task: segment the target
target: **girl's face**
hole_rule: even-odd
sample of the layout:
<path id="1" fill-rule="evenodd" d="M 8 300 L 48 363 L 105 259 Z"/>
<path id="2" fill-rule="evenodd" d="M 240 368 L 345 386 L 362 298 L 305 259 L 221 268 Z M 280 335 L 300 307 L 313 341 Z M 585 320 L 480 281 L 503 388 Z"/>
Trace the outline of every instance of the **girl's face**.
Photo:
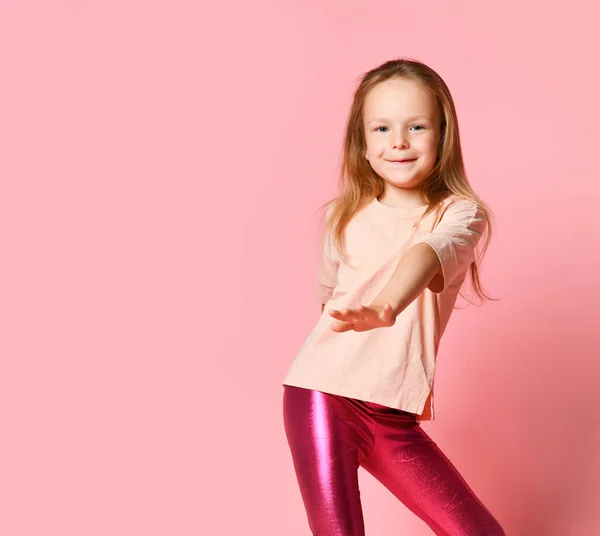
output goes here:
<path id="1" fill-rule="evenodd" d="M 394 78 L 380 83 L 369 92 L 365 100 L 363 111 L 363 119 L 367 148 L 365 156 L 373 169 L 385 182 L 385 190 L 394 189 L 411 190 L 419 187 L 434 166 L 436 159 L 440 133 L 440 120 L 438 107 L 433 95 L 413 81 L 399 78 Z M 401 164 L 400 160 L 411 160 Z"/>

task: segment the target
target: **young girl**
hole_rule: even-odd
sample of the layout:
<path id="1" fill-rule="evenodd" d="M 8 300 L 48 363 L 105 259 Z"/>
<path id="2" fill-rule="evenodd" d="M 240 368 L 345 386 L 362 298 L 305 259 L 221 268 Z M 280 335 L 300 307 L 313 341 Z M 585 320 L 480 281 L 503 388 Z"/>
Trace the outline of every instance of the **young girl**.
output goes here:
<path id="1" fill-rule="evenodd" d="M 436 72 L 420 62 L 402 59 L 385 63 L 364 75 L 355 93 L 346 128 L 340 195 L 328 205 L 319 275 L 318 297 L 322 305 L 320 318 L 296 356 L 284 381 L 283 407 L 285 431 L 312 535 L 324 536 L 363 536 L 365 532 L 356 470 L 362 465 L 438 535 L 487 536 L 505 535 L 502 527 L 419 423 L 434 418 L 433 390 L 437 349 L 468 271 L 480 298 L 490 298 L 481 291 L 476 259 L 483 257 L 491 236 L 489 209 L 471 188 L 464 171 L 455 106 L 446 84 Z M 488 237 L 480 257 L 475 250 L 485 230 Z"/>

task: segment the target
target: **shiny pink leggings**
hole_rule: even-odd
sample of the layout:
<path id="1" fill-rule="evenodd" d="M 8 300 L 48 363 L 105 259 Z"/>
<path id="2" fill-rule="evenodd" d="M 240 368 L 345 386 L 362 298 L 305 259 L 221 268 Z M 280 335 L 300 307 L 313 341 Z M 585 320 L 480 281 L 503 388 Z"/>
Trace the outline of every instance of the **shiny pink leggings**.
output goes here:
<path id="1" fill-rule="evenodd" d="M 309 526 L 314 536 L 365 536 L 365 530 L 358 483 L 357 467 L 361 466 L 383 484 L 405 505 L 428 525 L 436 535 L 453 536 L 506 536 L 502 527 L 476 496 L 456 468 L 421 427 L 413 414 L 374 403 L 292 386 L 284 386 L 283 403 L 284 425 L 301 494 L 307 514 Z"/>

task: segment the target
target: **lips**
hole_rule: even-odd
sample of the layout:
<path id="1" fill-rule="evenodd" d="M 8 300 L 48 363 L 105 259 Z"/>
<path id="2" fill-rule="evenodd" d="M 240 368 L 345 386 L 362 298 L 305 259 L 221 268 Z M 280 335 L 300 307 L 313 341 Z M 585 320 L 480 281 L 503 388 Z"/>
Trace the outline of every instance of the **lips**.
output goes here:
<path id="1" fill-rule="evenodd" d="M 411 159 L 397 160 L 392 160 L 388 162 L 395 163 L 400 163 L 411 162 L 417 159 L 415 158 Z"/>

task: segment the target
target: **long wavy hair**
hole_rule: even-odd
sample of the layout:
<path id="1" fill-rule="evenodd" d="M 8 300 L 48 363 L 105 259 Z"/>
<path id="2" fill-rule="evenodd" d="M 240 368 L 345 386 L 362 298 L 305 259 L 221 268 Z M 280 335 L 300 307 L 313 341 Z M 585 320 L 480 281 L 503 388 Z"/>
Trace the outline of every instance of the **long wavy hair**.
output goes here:
<path id="1" fill-rule="evenodd" d="M 440 139 L 436 164 L 420 186 L 428 206 L 421 219 L 430 214 L 450 195 L 455 194 L 475 202 L 483 212 L 487 220 L 486 233 L 481 238 L 469 268 L 469 274 L 473 283 L 473 287 L 483 303 L 485 299 L 498 301 L 483 292 L 478 266 L 482 261 L 492 236 L 491 221 L 493 217 L 492 211 L 473 190 L 466 176 L 461 148 L 456 111 L 451 94 L 445 82 L 433 69 L 413 59 L 402 58 L 386 62 L 363 75 L 356 90 L 346 123 L 345 136 L 338 187 L 338 195 L 321 206 L 319 210 L 326 208 L 327 218 L 323 229 L 322 240 L 329 232 L 342 260 L 346 259 L 344 236 L 346 227 L 355 214 L 384 191 L 384 181 L 373 169 L 365 157 L 366 141 L 363 120 L 364 103 L 369 91 L 381 82 L 395 78 L 411 80 L 432 92 L 441 112 Z"/>

